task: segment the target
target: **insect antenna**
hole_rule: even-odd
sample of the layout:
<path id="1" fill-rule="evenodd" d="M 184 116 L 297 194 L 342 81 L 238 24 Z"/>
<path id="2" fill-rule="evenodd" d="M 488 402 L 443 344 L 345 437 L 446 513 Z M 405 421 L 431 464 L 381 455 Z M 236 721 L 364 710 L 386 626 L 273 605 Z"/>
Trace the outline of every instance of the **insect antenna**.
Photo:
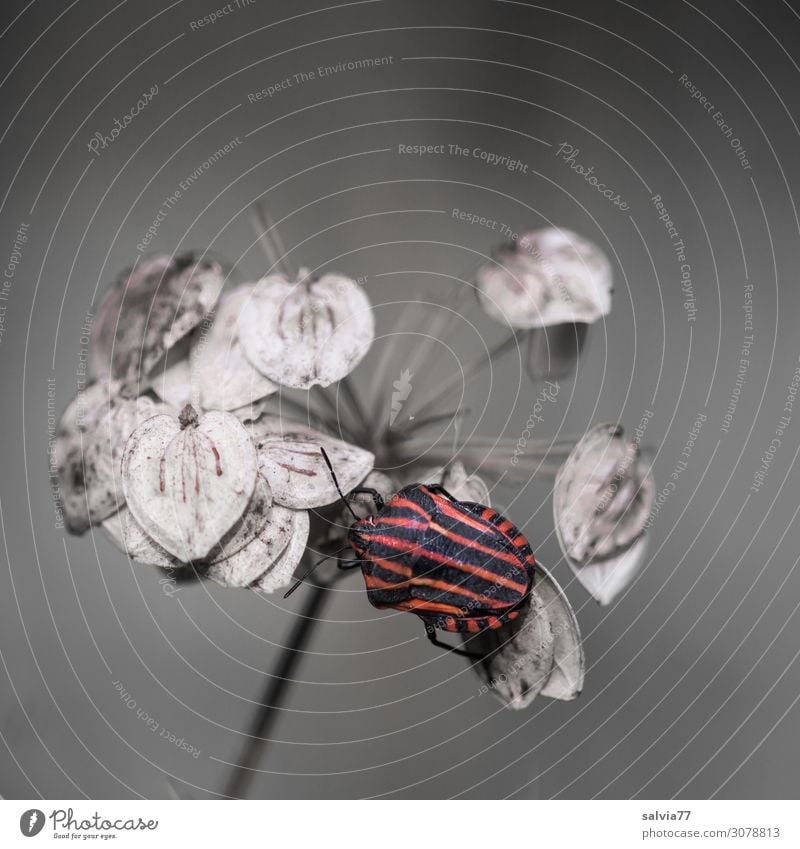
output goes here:
<path id="1" fill-rule="evenodd" d="M 307 571 L 300 577 L 284 595 L 284 598 L 288 598 L 311 574 L 321 563 L 330 558 L 337 557 L 349 549 L 349 544 L 341 549 L 325 556 L 311 565 Z M 342 501 L 350 512 L 355 520 L 359 522 L 359 517 L 355 512 L 344 494 L 339 484 L 330 460 L 324 447 L 320 446 L 320 451 L 330 472 L 335 487 Z"/>
<path id="2" fill-rule="evenodd" d="M 304 583 L 317 567 L 326 560 L 337 557 L 348 550 L 349 546 L 345 546 L 344 548 L 324 556 L 311 565 L 306 571 L 290 588 L 283 596 L 284 600 L 287 598 L 297 590 L 300 585 Z"/>
<path id="3" fill-rule="evenodd" d="M 335 474 L 333 467 L 324 447 L 320 446 L 320 450 L 330 472 L 334 484 L 341 499 L 356 521 L 359 521 L 359 517 L 355 512 L 347 499 L 341 489 Z"/>

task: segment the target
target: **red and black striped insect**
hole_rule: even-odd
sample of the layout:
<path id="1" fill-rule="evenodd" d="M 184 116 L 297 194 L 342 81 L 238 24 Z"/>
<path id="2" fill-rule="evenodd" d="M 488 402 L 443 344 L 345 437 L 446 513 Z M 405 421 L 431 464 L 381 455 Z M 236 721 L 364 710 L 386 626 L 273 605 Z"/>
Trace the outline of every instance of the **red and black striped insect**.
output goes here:
<path id="1" fill-rule="evenodd" d="M 436 631 L 471 633 L 497 628 L 517 617 L 533 586 L 535 559 L 527 539 L 512 523 L 491 508 L 473 502 L 459 501 L 438 484 L 414 484 L 404 487 L 385 504 L 377 490 L 355 488 L 351 494 L 366 493 L 374 498 L 377 514 L 359 519 L 341 491 L 326 452 L 321 449 L 336 486 L 355 519 L 348 532 L 348 542 L 358 558 L 354 561 L 339 561 L 340 568 L 361 568 L 370 602 L 376 607 L 409 611 L 421 617 L 430 642 L 460 654 L 473 655 L 440 642 L 436 637 Z"/>

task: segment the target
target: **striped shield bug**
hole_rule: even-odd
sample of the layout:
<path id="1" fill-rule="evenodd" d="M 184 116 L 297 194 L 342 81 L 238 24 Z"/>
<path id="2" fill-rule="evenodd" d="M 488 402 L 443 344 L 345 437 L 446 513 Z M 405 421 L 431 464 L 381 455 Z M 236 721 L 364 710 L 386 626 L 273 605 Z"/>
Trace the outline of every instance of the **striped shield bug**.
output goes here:
<path id="1" fill-rule="evenodd" d="M 476 656 L 438 641 L 436 632 L 474 633 L 497 628 L 517 617 L 533 586 L 535 559 L 527 539 L 511 522 L 491 508 L 473 502 L 459 501 L 438 484 L 414 484 L 404 487 L 385 503 L 377 490 L 355 488 L 351 494 L 369 494 L 375 499 L 376 514 L 359 519 L 339 487 L 335 473 L 325 451 L 321 449 L 336 487 L 355 520 L 348 530 L 348 542 L 357 557 L 354 561 L 339 561 L 339 568 L 361 568 L 370 603 L 377 608 L 392 608 L 413 613 L 422 619 L 428 639 L 437 646 L 472 657 Z M 288 591 L 287 596 L 302 583 L 302 578 Z"/>

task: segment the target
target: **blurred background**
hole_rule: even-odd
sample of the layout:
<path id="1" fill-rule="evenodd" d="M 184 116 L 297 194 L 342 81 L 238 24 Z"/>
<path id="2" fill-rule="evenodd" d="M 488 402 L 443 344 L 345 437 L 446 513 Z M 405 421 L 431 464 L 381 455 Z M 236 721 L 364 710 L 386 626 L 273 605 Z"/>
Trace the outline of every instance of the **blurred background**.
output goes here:
<path id="1" fill-rule="evenodd" d="M 454 281 L 467 280 L 504 234 L 452 214 L 461 209 L 519 231 L 553 224 L 575 230 L 603 247 L 616 270 L 613 312 L 593 328 L 578 371 L 548 408 L 541 435 L 579 433 L 600 422 L 647 423 L 645 436 L 660 496 L 645 568 L 631 588 L 609 608 L 594 603 L 561 561 L 552 528 L 550 479 L 496 486 L 492 501 L 519 525 L 564 586 L 581 622 L 588 664 L 585 691 L 574 703 L 537 700 L 526 712 L 510 712 L 485 694 L 463 660 L 431 651 L 415 617 L 372 610 L 355 575 L 332 592 L 251 791 L 260 797 L 527 798 L 795 797 L 798 791 L 798 480 L 800 406 L 791 406 L 798 379 L 798 149 L 800 10 L 796 2 L 525 2 L 385 0 L 339 3 L 199 0 L 8 2 L 2 12 L 2 333 L 0 617 L 0 795 L 7 797 L 213 797 L 220 792 L 299 603 L 206 584 L 167 586 L 157 571 L 128 561 L 100 530 L 74 539 L 58 527 L 48 467 L 48 442 L 56 420 L 83 380 L 86 338 L 98 297 L 121 270 L 149 251 L 208 248 L 230 261 L 236 280 L 254 279 L 268 270 L 250 221 L 253 203 L 262 202 L 277 222 L 292 265 L 363 277 L 377 321 L 376 357 L 392 335 L 420 332 L 413 323 L 398 325 L 399 302 L 443 300 Z M 467 433 L 519 438 L 537 395 L 514 351 L 466 391 Z M 416 379 L 424 393 L 505 333 L 469 297 L 458 326 Z M 384 388 L 368 400 L 376 417 L 386 416 L 403 357 Z M 449 146 L 487 151 L 522 163 L 513 171 Z M 577 162 L 620 196 L 613 204 L 573 167 Z M 444 145 L 444 153 L 414 156 L 400 145 Z M 679 234 L 686 259 L 679 262 L 663 209 Z M 375 360 L 366 358 L 354 376 L 367 387 Z M 154 735 L 143 714 L 186 744 Z"/>

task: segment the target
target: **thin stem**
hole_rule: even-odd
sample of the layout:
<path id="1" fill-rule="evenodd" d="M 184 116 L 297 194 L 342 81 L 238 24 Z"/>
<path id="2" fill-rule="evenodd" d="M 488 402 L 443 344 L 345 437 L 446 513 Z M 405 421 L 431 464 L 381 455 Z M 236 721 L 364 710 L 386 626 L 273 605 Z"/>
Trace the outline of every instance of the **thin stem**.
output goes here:
<path id="1" fill-rule="evenodd" d="M 279 409 L 286 407 L 308 418 L 310 417 L 320 422 L 325 422 L 327 421 L 321 413 L 313 409 L 310 405 L 306 406 L 299 401 L 284 394 L 284 392 L 267 399 L 277 404 Z"/>
<path id="2" fill-rule="evenodd" d="M 441 342 L 457 318 L 461 317 L 460 307 L 470 289 L 463 283 L 462 278 L 457 278 L 457 283 L 453 286 L 441 305 L 434 313 L 427 332 L 421 342 L 417 345 L 412 353 L 408 368 L 414 373 L 428 359 L 431 349 L 436 342 Z"/>
<path id="3" fill-rule="evenodd" d="M 270 266 L 270 271 L 276 270 L 284 273 L 288 279 L 294 279 L 293 270 L 288 262 L 281 238 L 269 214 L 265 212 L 260 203 L 255 203 L 252 211 L 253 225 L 261 247 Z"/>
<path id="4" fill-rule="evenodd" d="M 507 460 L 511 458 L 526 458 L 531 461 L 537 459 L 542 460 L 552 458 L 560 463 L 569 456 L 578 440 L 555 442 L 545 438 L 524 442 L 520 439 L 503 438 L 495 439 L 473 435 L 467 445 L 451 453 L 463 458 L 468 455 L 474 457 L 482 457 L 484 462 L 490 458 L 494 460 Z M 429 457 L 446 453 L 448 449 L 443 448 L 438 442 L 432 445 L 428 440 L 413 437 L 406 441 L 398 442 L 393 446 L 398 457 L 407 460 L 412 460 L 422 455 Z"/>
<path id="5" fill-rule="evenodd" d="M 270 272 L 279 267 L 279 261 L 272 244 L 267 235 L 265 228 L 265 223 L 258 207 L 254 207 L 252 211 L 252 217 L 253 227 L 262 250 L 268 263 Z"/>
<path id="6" fill-rule="evenodd" d="M 261 210 L 268 226 L 268 232 L 272 232 L 272 241 L 279 255 L 281 264 L 289 279 L 295 279 L 295 273 L 293 267 L 288 259 L 288 254 L 286 250 L 279 231 L 275 225 L 269 211 Z"/>
<path id="7" fill-rule="evenodd" d="M 326 390 L 319 386 L 315 386 L 312 390 L 316 390 L 316 397 L 323 401 L 332 416 L 332 420 L 333 424 L 328 426 L 335 432 L 338 430 L 346 437 L 348 441 L 354 442 L 358 442 L 358 437 L 354 428 L 350 423 L 345 421 L 337 404 Z M 347 411 L 348 407 L 344 406 L 343 410 Z M 350 418 L 355 418 L 350 410 L 351 414 Z"/>
<path id="8" fill-rule="evenodd" d="M 225 795 L 232 798 L 245 798 L 250 785 L 257 774 L 257 766 L 268 743 L 270 734 L 295 678 L 294 674 L 312 635 L 320 613 L 328 594 L 328 586 L 321 584 L 313 584 L 306 595 L 303 609 L 298 613 L 286 644 L 282 649 L 275 669 L 268 682 L 259 707 L 253 718 L 247 741 L 241 755 L 228 780 Z"/>
<path id="9" fill-rule="evenodd" d="M 463 275 L 449 291 L 439 309 L 426 311 L 433 316 L 421 340 L 410 353 L 410 358 L 403 368 L 413 376 L 428 356 L 432 345 L 443 338 L 459 313 L 458 309 L 465 295 L 466 288 L 463 284 Z M 376 404 L 380 405 L 384 396 L 381 391 L 388 383 L 388 367 L 400 351 L 401 333 L 393 335 L 393 341 L 384 347 L 381 358 L 377 364 L 374 372 L 370 396 L 376 398 Z M 428 290 L 421 300 L 407 302 L 400 315 L 397 325 L 402 331 L 406 320 L 417 307 L 428 305 L 433 299 L 432 291 Z M 375 444 L 385 441 L 389 437 L 391 426 L 388 422 L 388 418 L 381 418 L 379 408 L 376 413 L 376 421 L 381 421 L 381 426 L 376 429 Z"/>
<path id="10" fill-rule="evenodd" d="M 559 467 L 555 465 L 545 465 L 545 461 L 550 459 L 551 453 L 525 454 L 514 457 L 508 454 L 499 455 L 466 449 L 459 450 L 454 456 L 450 451 L 440 448 L 422 449 L 418 454 L 398 455 L 395 462 L 418 466 L 422 464 L 444 466 L 456 460 L 460 460 L 469 468 L 480 474 L 499 474 L 517 471 L 546 476 L 555 474 Z"/>
<path id="11" fill-rule="evenodd" d="M 365 411 L 353 387 L 349 374 L 340 381 L 340 385 L 350 407 L 352 412 L 361 425 L 362 433 L 365 440 L 369 441 L 373 430 Z"/>
<path id="12" fill-rule="evenodd" d="M 556 440 L 547 437 L 525 440 L 521 438 L 501 437 L 492 437 L 473 433 L 469 438 L 469 447 L 490 449 L 493 453 L 507 452 L 528 453 L 532 452 L 560 454 L 569 454 L 581 438 L 580 436 L 568 437 Z M 406 446 L 419 447 L 420 443 L 415 430 L 411 428 L 407 441 L 401 442 L 398 447 L 399 451 L 407 450 Z M 434 422 L 441 417 L 436 416 L 427 420 L 425 424 Z M 449 413 L 446 418 L 453 418 L 459 413 Z M 417 442 L 411 441 L 417 437 Z"/>
<path id="13" fill-rule="evenodd" d="M 396 332 L 389 342 L 385 343 L 373 366 L 373 375 L 369 393 L 370 397 L 379 398 L 381 394 L 380 390 L 386 385 L 389 375 L 388 368 L 395 358 L 399 351 L 401 335 Z M 405 303 L 396 323 L 397 327 L 402 328 L 406 325 L 406 320 L 417 307 L 417 302 L 410 301 Z M 376 410 L 376 418 L 380 411 Z"/>
<path id="14" fill-rule="evenodd" d="M 325 389 L 320 386 L 316 386 L 312 387 L 316 392 L 317 397 L 323 401 L 333 415 L 338 419 L 339 413 L 337 405 Z"/>
<path id="15" fill-rule="evenodd" d="M 411 414 L 417 417 L 425 413 L 438 402 L 445 398 L 451 391 L 459 386 L 462 382 L 466 385 L 470 380 L 478 374 L 493 360 L 500 357 L 508 351 L 518 346 L 517 334 L 512 331 L 511 335 L 492 349 L 485 351 L 474 361 L 462 369 L 460 373 L 455 375 L 442 386 L 437 389 L 435 395 L 424 402 L 421 407 L 414 410 Z"/>
<path id="16" fill-rule="evenodd" d="M 428 417 L 422 420 L 414 420 L 411 425 L 408 431 L 408 436 L 413 436 L 420 430 L 428 426 L 444 421 L 448 421 L 465 416 L 471 411 L 465 408 L 460 408 L 446 413 L 436 414 Z"/>

